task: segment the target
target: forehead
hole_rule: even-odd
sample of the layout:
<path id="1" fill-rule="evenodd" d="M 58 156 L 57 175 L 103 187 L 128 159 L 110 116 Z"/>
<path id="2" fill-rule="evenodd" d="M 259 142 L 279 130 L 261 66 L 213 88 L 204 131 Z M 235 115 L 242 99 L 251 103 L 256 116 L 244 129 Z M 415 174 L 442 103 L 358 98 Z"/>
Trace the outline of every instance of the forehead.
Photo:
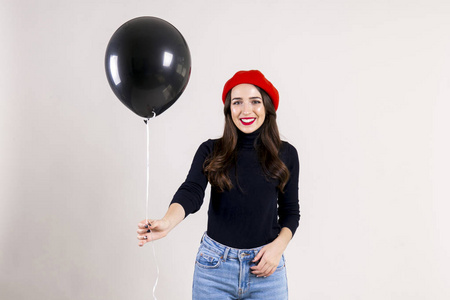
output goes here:
<path id="1" fill-rule="evenodd" d="M 257 88 L 257 87 L 251 84 L 239 84 L 234 87 L 231 91 L 231 99 L 236 98 L 241 98 L 262 97 L 261 94 Z"/>

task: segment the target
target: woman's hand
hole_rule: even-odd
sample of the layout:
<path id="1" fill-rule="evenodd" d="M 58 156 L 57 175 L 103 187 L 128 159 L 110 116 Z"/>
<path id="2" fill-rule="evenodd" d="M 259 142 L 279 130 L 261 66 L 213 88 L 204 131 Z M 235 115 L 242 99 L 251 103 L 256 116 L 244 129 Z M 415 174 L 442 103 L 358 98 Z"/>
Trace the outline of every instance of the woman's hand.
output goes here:
<path id="1" fill-rule="evenodd" d="M 252 273 L 258 277 L 266 277 L 272 275 L 275 271 L 281 259 L 285 247 L 280 247 L 275 241 L 269 244 L 268 244 L 262 248 L 252 262 L 258 262 L 257 266 L 251 267 Z"/>
<path id="2" fill-rule="evenodd" d="M 157 240 L 162 238 L 166 236 L 169 232 L 171 227 L 169 221 L 164 218 L 160 220 L 146 220 L 141 221 L 138 225 L 138 229 L 137 231 L 138 235 L 137 237 L 139 241 L 139 246 L 143 246 L 146 243 L 153 240 Z"/>
<path id="3" fill-rule="evenodd" d="M 281 231 L 279 236 L 272 242 L 263 247 L 258 253 L 252 262 L 258 262 L 257 266 L 251 267 L 252 273 L 258 277 L 265 277 L 269 276 L 273 274 L 277 268 L 280 262 L 282 255 L 286 248 L 289 242 L 292 237 L 292 233 L 288 228 L 284 227 Z"/>
<path id="4" fill-rule="evenodd" d="M 144 220 L 138 223 L 137 237 L 139 241 L 137 245 L 141 246 L 150 241 L 160 239 L 164 237 L 178 224 L 184 219 L 185 215 L 184 209 L 179 203 L 174 203 L 170 205 L 168 210 L 166 214 L 163 219 L 157 220 Z"/>

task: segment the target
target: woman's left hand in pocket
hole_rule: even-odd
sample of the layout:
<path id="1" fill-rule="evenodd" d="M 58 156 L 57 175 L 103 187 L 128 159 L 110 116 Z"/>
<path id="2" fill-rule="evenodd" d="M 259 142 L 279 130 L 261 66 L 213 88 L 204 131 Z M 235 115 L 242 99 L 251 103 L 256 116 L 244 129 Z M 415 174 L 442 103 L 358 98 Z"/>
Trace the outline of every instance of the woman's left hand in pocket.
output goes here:
<path id="1" fill-rule="evenodd" d="M 268 244 L 261 249 L 256 256 L 253 261 L 258 265 L 251 267 L 251 272 L 258 277 L 266 277 L 271 275 L 274 273 L 278 266 L 285 248 L 275 241 Z"/>

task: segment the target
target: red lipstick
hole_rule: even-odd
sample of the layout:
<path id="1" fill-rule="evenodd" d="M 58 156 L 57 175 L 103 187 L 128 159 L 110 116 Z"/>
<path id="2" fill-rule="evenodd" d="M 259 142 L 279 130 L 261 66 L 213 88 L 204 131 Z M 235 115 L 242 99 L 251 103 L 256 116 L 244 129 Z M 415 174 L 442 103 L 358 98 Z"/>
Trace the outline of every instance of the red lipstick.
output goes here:
<path id="1" fill-rule="evenodd" d="M 255 122 L 256 118 L 241 118 L 240 120 L 241 122 L 244 126 L 248 126 L 253 124 Z"/>

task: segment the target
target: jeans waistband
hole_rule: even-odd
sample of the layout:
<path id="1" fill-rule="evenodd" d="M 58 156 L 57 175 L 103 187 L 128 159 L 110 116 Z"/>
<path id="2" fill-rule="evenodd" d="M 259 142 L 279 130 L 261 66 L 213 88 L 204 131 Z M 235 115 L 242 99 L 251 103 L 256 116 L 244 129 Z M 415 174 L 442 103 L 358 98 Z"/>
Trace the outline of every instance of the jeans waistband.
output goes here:
<path id="1" fill-rule="evenodd" d="M 218 252 L 222 255 L 224 260 L 228 258 L 232 258 L 237 259 L 239 258 L 244 259 L 253 259 L 257 254 L 263 247 L 263 246 L 255 248 L 247 249 L 240 249 L 229 247 L 218 242 L 209 237 L 205 232 L 202 238 L 202 243 L 208 247 Z"/>

